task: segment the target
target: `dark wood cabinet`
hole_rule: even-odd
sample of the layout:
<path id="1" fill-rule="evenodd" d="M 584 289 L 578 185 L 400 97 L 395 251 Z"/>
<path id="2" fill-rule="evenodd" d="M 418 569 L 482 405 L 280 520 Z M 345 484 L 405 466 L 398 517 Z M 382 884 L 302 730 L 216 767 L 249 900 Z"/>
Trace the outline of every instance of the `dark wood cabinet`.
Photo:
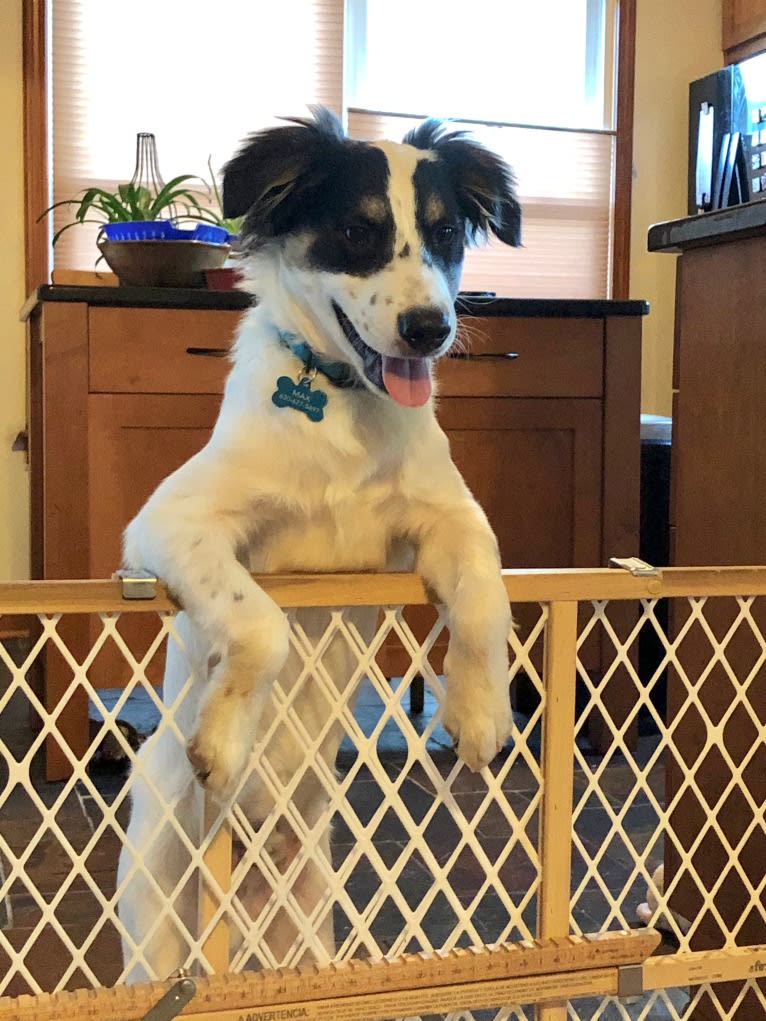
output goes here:
<path id="1" fill-rule="evenodd" d="M 654 226 L 649 234 L 649 250 L 680 253 L 677 263 L 673 425 L 670 516 L 672 565 L 745 565 L 766 563 L 766 499 L 763 492 L 766 461 L 766 356 L 766 203 L 761 202 Z M 735 937 L 740 945 L 763 943 L 766 894 L 763 889 L 766 836 L 738 788 L 746 784 L 756 805 L 766 800 L 766 686 L 763 668 L 756 670 L 746 696 L 761 725 L 760 735 L 742 707 L 724 727 L 717 725 L 731 706 L 733 690 L 722 667 L 710 667 L 711 643 L 700 629 L 694 629 L 681 645 L 676 657 L 691 683 L 696 683 L 704 717 L 691 706 L 686 684 L 674 668 L 668 673 L 668 717 L 678 722 L 673 735 L 681 761 L 668 763 L 668 804 L 684 790 L 673 814 L 673 827 L 685 852 L 691 848 L 705 819 L 730 781 L 736 784 L 732 795 L 716 811 L 718 821 L 734 847 L 749 825 L 756 827 L 737 857 L 756 889 L 761 886 L 761 911 L 748 912 Z M 691 949 L 705 950 L 724 944 L 722 925 L 730 930 L 740 924 L 742 887 L 724 845 L 710 832 L 692 859 L 699 883 L 683 863 L 677 846 L 666 849 L 666 884 L 675 878 L 677 886 L 670 905 L 683 916 L 698 921 Z M 735 677 L 745 680 L 755 666 L 746 625 L 727 641 L 724 654 Z M 732 602 L 709 600 L 704 609 L 707 624 L 720 639 L 731 628 Z M 717 1008 L 705 993 L 689 1017 L 701 1021 L 719 1017 Z M 739 1021 L 749 1021 L 762 1010 L 750 993 L 731 1016 Z M 716 992 L 728 1010 L 741 987 L 716 986 Z M 678 607 L 670 623 L 675 635 L 684 626 L 687 611 Z M 700 888 L 716 891 L 714 913 L 703 906 Z M 763 634 L 766 625 L 766 608 L 756 603 L 751 610 Z M 711 733 L 715 749 L 701 765 L 697 761 Z M 685 787 L 688 771 L 693 769 L 701 797 Z M 719 752 L 726 751 L 734 768 Z M 739 763 L 750 762 L 739 774 Z"/>
<path id="2" fill-rule="evenodd" d="M 722 0 L 722 47 L 727 64 L 736 62 L 766 49 L 766 0 Z"/>
<path id="3" fill-rule="evenodd" d="M 486 511 L 498 535 L 503 565 L 519 568 L 595 565 L 601 563 L 601 511 L 600 488 L 602 461 L 601 436 L 601 402 L 595 399 L 465 398 L 444 401 L 438 417 L 449 437 L 452 455 L 469 487 Z"/>
<path id="4" fill-rule="evenodd" d="M 438 416 L 449 437 L 455 461 L 489 517 L 498 536 L 505 567 L 603 566 L 612 557 L 638 554 L 641 317 L 647 309 L 642 302 L 500 300 L 469 305 L 463 328 L 470 337 L 470 357 L 447 358 L 438 365 Z M 36 578 L 108 577 L 120 563 L 122 530 L 159 482 L 203 445 L 216 418 L 228 364 L 225 357 L 243 305 L 243 296 L 185 292 L 179 298 L 168 292 L 163 307 L 149 307 L 138 298 L 130 305 L 122 288 L 47 287 L 28 303 L 30 366 L 30 451 L 32 478 L 32 570 Z M 84 701 L 59 718 L 67 741 L 80 754 L 87 736 Z M 71 677 L 51 665 L 45 690 L 48 705 L 54 705 Z M 55 748 L 49 749 L 48 772 L 51 777 L 67 774 L 67 759 Z M 125 669 L 115 656 L 108 684 L 123 683 Z"/>

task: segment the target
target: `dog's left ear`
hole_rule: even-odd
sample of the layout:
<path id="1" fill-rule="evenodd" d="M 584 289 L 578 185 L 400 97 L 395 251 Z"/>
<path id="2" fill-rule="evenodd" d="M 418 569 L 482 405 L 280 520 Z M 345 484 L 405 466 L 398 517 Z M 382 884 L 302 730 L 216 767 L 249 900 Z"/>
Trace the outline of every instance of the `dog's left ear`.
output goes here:
<path id="1" fill-rule="evenodd" d="M 503 242 L 512 246 L 521 246 L 521 207 L 516 195 L 516 185 L 512 170 L 503 159 L 478 142 L 470 139 L 464 131 L 449 132 L 443 122 L 429 118 L 406 135 L 403 142 L 417 148 L 433 151 L 448 171 L 457 195 L 460 210 L 470 228 L 469 237 L 473 240 L 491 231 Z"/>
<path id="2" fill-rule="evenodd" d="M 241 149 L 223 168 L 223 214 L 228 218 L 246 216 L 242 234 L 247 239 L 267 239 L 289 231 L 293 226 L 310 194 L 325 178 L 334 153 L 343 144 L 344 134 L 340 122 L 332 112 L 322 107 L 311 107 L 312 116 L 308 118 L 285 118 L 289 125 L 266 129 L 247 138 Z"/>

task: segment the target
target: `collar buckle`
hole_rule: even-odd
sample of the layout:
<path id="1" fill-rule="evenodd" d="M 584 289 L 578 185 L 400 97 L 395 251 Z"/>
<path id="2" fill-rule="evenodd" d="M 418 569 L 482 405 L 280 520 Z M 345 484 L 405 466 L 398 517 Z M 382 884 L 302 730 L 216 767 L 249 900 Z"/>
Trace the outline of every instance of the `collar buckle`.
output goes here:
<path id="1" fill-rule="evenodd" d="M 322 373 L 332 385 L 339 388 L 354 387 L 361 385 L 358 381 L 354 369 L 349 365 L 343 362 L 332 362 L 324 359 L 311 349 L 307 342 L 297 335 L 277 328 L 277 336 L 282 345 L 301 361 L 302 366 L 297 378 L 298 384 L 313 382 L 318 372 Z"/>

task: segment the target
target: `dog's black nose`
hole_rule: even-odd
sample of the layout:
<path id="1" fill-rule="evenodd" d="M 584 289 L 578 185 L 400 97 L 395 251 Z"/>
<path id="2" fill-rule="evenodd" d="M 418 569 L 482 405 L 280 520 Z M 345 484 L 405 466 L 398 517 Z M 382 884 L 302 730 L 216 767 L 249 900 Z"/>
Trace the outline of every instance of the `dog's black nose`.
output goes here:
<path id="1" fill-rule="evenodd" d="M 433 306 L 414 306 L 399 314 L 397 323 L 400 336 L 418 353 L 424 355 L 431 353 L 438 348 L 450 333 L 451 325 L 449 318 L 441 309 Z"/>

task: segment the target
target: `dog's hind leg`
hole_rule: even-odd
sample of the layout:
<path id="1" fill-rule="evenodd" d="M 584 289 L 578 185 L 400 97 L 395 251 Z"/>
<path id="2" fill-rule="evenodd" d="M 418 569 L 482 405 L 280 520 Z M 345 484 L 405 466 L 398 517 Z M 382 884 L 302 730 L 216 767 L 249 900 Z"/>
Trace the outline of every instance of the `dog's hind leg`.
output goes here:
<path id="1" fill-rule="evenodd" d="M 253 925 L 248 943 L 254 965 L 295 965 L 308 962 L 327 963 L 335 957 L 333 867 L 331 851 L 330 801 L 337 751 L 346 729 L 339 718 L 330 723 L 331 711 L 343 704 L 351 711 L 363 679 L 354 650 L 353 630 L 358 630 L 362 648 L 370 644 L 378 616 L 377 607 L 346 610 L 343 624 L 329 637 L 327 627 L 335 627 L 334 614 L 326 609 L 302 609 L 295 612 L 296 639 L 279 679 L 283 698 L 293 706 L 293 724 L 286 717 L 275 727 L 276 704 L 269 705 L 260 724 L 270 773 L 284 788 L 291 786 L 290 802 L 279 807 L 258 787 L 257 780 L 244 793 L 249 816 L 273 827 L 263 848 L 274 869 L 251 868 L 237 895 Z M 318 646 L 322 649 L 319 665 L 306 667 Z M 281 889 L 282 876 L 289 876 L 289 889 Z M 273 891 L 266 872 L 275 877 Z"/>
<path id="2" fill-rule="evenodd" d="M 329 826 L 319 836 L 317 843 L 298 872 L 290 881 L 289 890 L 275 889 L 258 867 L 251 868 L 236 893 L 246 915 L 251 920 L 252 930 L 248 942 L 252 953 L 247 967 L 298 966 L 311 963 L 329 964 L 335 955 L 331 893 L 325 871 L 331 868 L 330 833 Z M 283 876 L 288 871 L 301 850 L 301 843 L 286 820 L 280 819 L 266 844 L 265 849 L 277 871 Z M 274 911 L 273 895 L 283 901 Z M 326 868 L 319 866 L 323 857 Z"/>
<path id="3" fill-rule="evenodd" d="M 185 963 L 190 951 L 189 934 L 195 933 L 197 902 L 196 872 L 184 885 L 179 885 L 191 859 L 181 834 L 185 833 L 193 846 L 199 841 L 199 792 L 184 752 L 184 738 L 193 725 L 196 698 L 194 689 L 204 682 L 208 649 L 193 631 L 183 613 L 175 621 L 176 639 L 169 639 L 163 693 L 166 709 L 163 723 L 141 748 L 130 779 L 131 815 L 119 861 L 117 885 L 119 918 L 125 930 L 122 938 L 126 982 L 165 979 Z M 171 712 L 174 726 L 169 725 Z M 190 678 L 191 688 L 185 691 Z"/>
<path id="4" fill-rule="evenodd" d="M 125 844 L 121 851 L 118 870 L 119 916 L 125 931 L 122 940 L 126 982 L 132 982 L 166 978 L 186 962 L 190 948 L 189 933 L 193 934 L 196 922 L 196 872 L 184 883 L 180 883 L 191 859 L 179 832 L 182 818 L 186 827 L 195 822 L 197 794 L 189 768 L 187 790 L 174 804 L 165 795 L 171 792 L 162 782 L 162 776 L 150 762 L 145 764 L 153 782 L 151 786 L 143 776 L 134 776 L 132 793 L 132 811 Z M 176 750 L 183 763 L 183 749 Z M 155 793 L 154 783 L 158 785 L 160 794 Z"/>

